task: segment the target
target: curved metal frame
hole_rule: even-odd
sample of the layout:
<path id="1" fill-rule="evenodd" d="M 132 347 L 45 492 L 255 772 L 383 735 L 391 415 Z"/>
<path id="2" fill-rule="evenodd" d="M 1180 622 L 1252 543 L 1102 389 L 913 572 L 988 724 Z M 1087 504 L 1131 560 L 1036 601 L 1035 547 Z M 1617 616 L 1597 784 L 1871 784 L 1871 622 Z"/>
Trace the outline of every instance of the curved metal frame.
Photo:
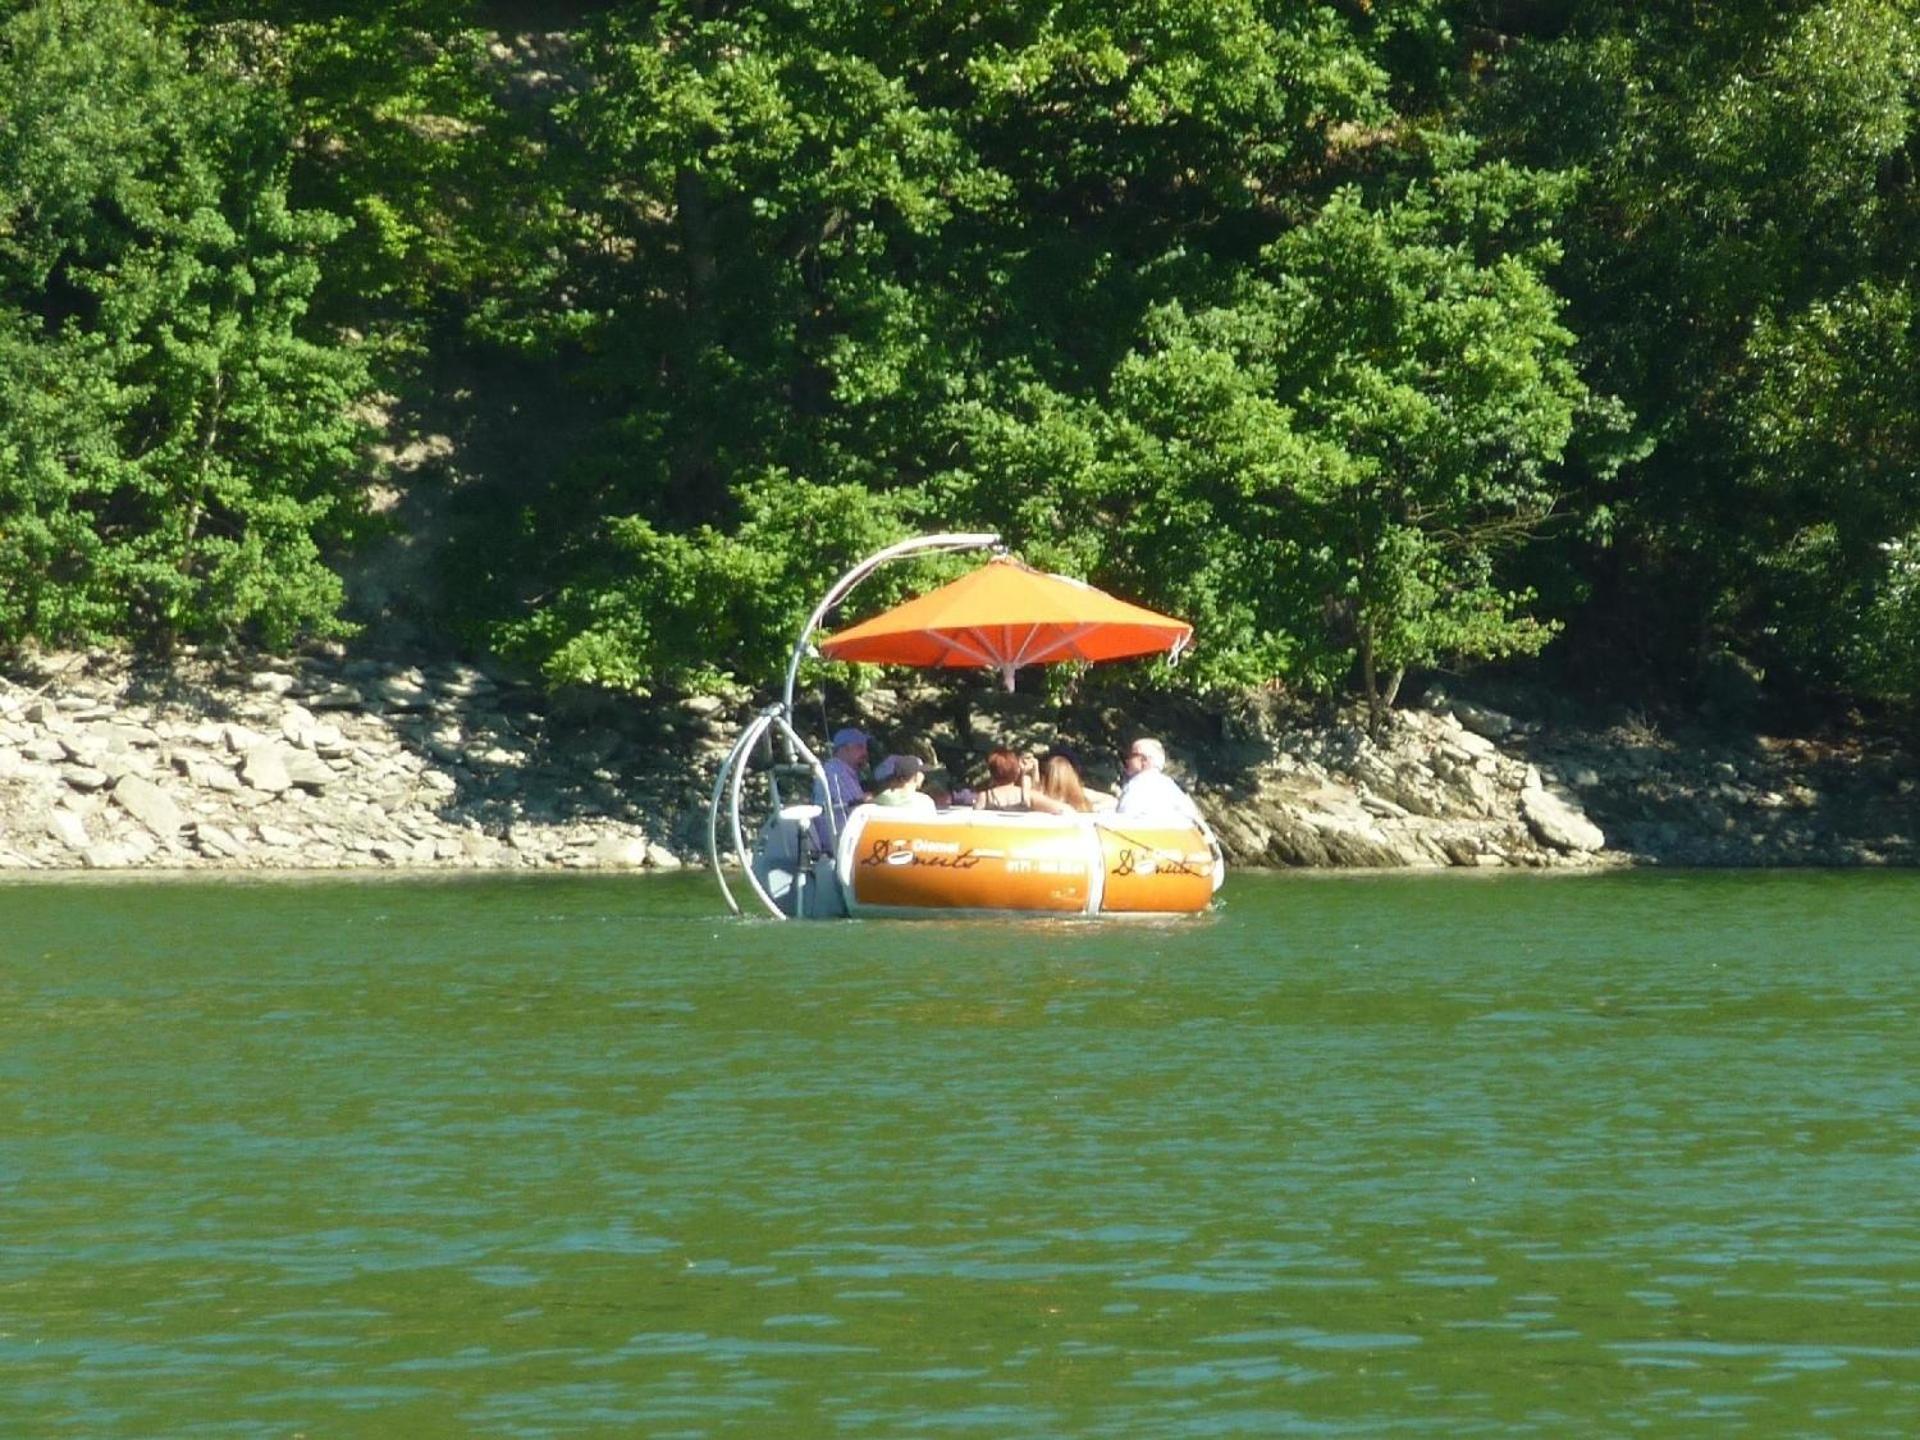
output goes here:
<path id="1" fill-rule="evenodd" d="M 902 541 L 874 553 L 841 576 L 807 618 L 790 657 L 779 702 L 761 711 L 749 722 L 716 773 L 709 809 L 708 854 L 710 866 L 730 911 L 739 916 L 742 912 L 724 873 L 720 840 L 720 822 L 723 799 L 727 808 L 732 852 L 746 874 L 750 888 L 768 914 L 779 920 L 788 918 L 754 872 L 741 817 L 741 803 L 749 754 L 768 732 L 778 733 L 791 755 L 805 761 L 823 790 L 827 787 L 824 764 L 801 738 L 793 724 L 793 698 L 799 667 L 810 650 L 813 636 L 829 614 L 858 584 L 883 565 L 910 555 L 998 547 L 1000 535 L 989 532 L 945 532 Z M 828 806 L 827 825 L 830 844 L 837 846 L 840 828 Z M 770 797 L 777 811 L 781 802 L 777 774 L 769 773 Z"/>
<path id="2" fill-rule="evenodd" d="M 913 538 L 885 548 L 871 555 L 840 577 L 808 618 L 794 647 L 786 673 L 781 704 L 784 711 L 791 716 L 798 669 L 810 648 L 814 632 L 821 627 L 827 614 L 863 580 L 882 565 L 911 554 L 986 548 L 1000 545 L 1000 535 L 990 532 L 954 532 Z"/>

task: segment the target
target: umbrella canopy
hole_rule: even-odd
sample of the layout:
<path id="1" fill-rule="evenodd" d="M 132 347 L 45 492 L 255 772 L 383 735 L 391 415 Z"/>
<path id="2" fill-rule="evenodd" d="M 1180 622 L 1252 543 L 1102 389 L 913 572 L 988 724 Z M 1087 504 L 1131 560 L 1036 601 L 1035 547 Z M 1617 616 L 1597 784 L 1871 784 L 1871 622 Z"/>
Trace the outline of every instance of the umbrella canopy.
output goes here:
<path id="1" fill-rule="evenodd" d="M 1002 558 L 942 587 L 827 638 L 818 647 L 823 654 L 839 660 L 924 667 L 968 667 L 998 669 L 1010 690 L 1019 666 L 1068 660 L 1101 661 L 1162 652 L 1179 653 L 1191 639 L 1191 625 L 1118 599 L 1080 581 L 1031 569 L 1016 560 Z"/>

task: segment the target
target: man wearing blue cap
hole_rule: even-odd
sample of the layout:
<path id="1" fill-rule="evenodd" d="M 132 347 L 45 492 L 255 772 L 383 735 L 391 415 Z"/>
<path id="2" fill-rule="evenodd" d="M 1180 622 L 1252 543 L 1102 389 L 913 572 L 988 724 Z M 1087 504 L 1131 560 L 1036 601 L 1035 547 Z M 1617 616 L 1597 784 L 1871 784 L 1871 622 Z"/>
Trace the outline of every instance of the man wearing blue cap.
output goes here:
<path id="1" fill-rule="evenodd" d="M 835 732 L 831 738 L 833 753 L 824 763 L 826 785 L 824 791 L 819 779 L 815 779 L 813 801 L 822 807 L 823 814 L 813 823 L 816 840 L 823 849 L 831 845 L 844 825 L 849 810 L 868 799 L 858 774 L 868 758 L 869 736 L 856 728 L 846 727 Z M 832 825 L 830 833 L 828 818 L 830 814 Z"/>

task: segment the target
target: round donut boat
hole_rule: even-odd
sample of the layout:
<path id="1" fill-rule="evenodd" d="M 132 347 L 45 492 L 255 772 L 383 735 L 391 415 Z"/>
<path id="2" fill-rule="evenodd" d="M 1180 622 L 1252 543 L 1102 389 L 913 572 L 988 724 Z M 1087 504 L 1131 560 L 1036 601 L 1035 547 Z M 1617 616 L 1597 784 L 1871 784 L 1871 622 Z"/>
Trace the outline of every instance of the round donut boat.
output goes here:
<path id="1" fill-rule="evenodd" d="M 1203 825 L 1174 819 L 1106 814 L 1047 815 L 958 810 L 919 815 L 871 805 L 854 809 L 841 836 L 833 868 L 848 914 L 855 916 L 908 916 L 936 912 L 955 914 L 1037 914 L 1059 916 L 1176 915 L 1205 911 L 1225 874 L 1217 846 Z"/>
<path id="2" fill-rule="evenodd" d="M 826 767 L 795 726 L 794 690 L 807 655 L 928 667 L 984 667 L 999 671 L 1008 690 L 1022 665 L 1112 659 L 1162 652 L 1176 658 L 1192 635 L 1191 626 L 1106 595 L 1078 580 L 995 563 L 813 646 L 812 639 L 830 611 L 879 566 L 910 556 L 999 547 L 999 536 L 983 531 L 916 536 L 878 550 L 842 575 L 810 613 L 790 654 L 781 699 L 748 722 L 715 772 L 707 822 L 708 863 L 731 912 L 741 914 L 722 855 L 730 851 L 763 912 L 777 919 L 976 915 L 1054 917 L 1180 916 L 1206 911 L 1224 878 L 1223 854 L 1205 822 L 1197 817 L 948 810 L 930 813 L 867 804 L 856 807 L 836 829 L 817 804 L 791 804 L 782 780 L 808 785 L 816 797 L 830 793 Z M 764 742 L 774 762 L 766 767 L 769 805 L 756 843 L 749 847 L 742 793 L 753 758 Z"/>

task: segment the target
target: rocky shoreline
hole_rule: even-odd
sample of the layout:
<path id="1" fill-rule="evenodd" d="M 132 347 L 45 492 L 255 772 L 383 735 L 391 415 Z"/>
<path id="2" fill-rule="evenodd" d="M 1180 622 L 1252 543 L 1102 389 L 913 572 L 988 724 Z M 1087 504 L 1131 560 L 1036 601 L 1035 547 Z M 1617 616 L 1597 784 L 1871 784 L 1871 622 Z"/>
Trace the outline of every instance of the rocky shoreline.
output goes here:
<path id="1" fill-rule="evenodd" d="M 47 656 L 0 681 L 0 869 L 326 870 L 341 869 L 677 868 L 697 847 L 687 817 L 706 800 L 689 781 L 620 765 L 630 737 L 602 726 L 557 724 L 538 690 L 462 664 L 415 665 L 323 655 L 255 662 L 189 658 L 158 668 L 97 656 Z M 725 750 L 715 701 L 656 718 L 662 744 L 710 764 Z"/>
<path id="2" fill-rule="evenodd" d="M 189 655 L 158 665 L 100 652 L 32 657 L 0 676 L 0 871 L 623 870 L 676 868 L 702 860 L 708 787 L 748 708 L 710 695 L 644 702 L 606 695 L 551 698 L 534 686 L 470 664 L 348 656 L 337 650 L 289 658 Z M 1136 721 L 1165 735 L 1234 867 L 1586 868 L 1619 864 L 1788 865 L 1914 864 L 1920 857 L 1920 763 L 1889 741 L 1846 745 L 1760 736 L 1665 736 L 1643 721 L 1551 726 L 1435 691 L 1370 737 L 1353 715 L 1311 714 L 1268 697 L 1247 697 L 1222 711 L 1172 710 Z M 851 718 L 960 772 L 997 742 L 1043 746 L 1063 737 L 1083 748 L 1091 781 L 1111 785 L 1125 717 L 1094 707 L 1024 706 L 979 722 L 948 692 L 926 687 L 850 697 Z"/>

